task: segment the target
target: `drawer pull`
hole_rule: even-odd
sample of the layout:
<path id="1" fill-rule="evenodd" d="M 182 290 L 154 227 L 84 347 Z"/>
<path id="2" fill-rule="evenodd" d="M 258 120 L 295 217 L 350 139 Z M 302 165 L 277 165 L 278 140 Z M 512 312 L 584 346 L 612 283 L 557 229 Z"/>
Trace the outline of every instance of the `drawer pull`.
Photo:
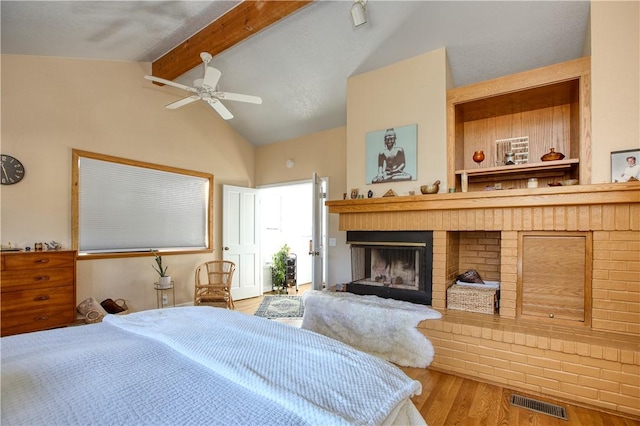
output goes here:
<path id="1" fill-rule="evenodd" d="M 39 275 L 41 276 L 37 276 L 33 279 L 36 281 L 45 281 L 49 280 L 49 276 L 47 275 Z"/>
<path id="2" fill-rule="evenodd" d="M 47 315 L 43 315 L 36 317 L 35 320 L 38 321 L 45 321 L 49 319 L 49 316 Z"/>
<path id="3" fill-rule="evenodd" d="M 34 298 L 34 301 L 43 301 L 51 299 L 49 295 L 39 295 Z"/>
<path id="4" fill-rule="evenodd" d="M 34 263 L 40 264 L 44 264 L 49 262 L 49 259 L 47 258 L 39 258 L 34 260 Z"/>

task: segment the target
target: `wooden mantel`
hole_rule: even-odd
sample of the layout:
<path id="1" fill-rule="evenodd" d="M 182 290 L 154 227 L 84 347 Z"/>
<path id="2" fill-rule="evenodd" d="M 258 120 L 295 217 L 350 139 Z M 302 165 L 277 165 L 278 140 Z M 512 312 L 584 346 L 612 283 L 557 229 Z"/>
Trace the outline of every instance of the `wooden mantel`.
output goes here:
<path id="1" fill-rule="evenodd" d="M 353 213 L 398 212 L 438 210 L 483 209 L 525 207 L 536 207 L 569 206 L 640 203 L 640 182 L 585 185 L 551 187 L 528 189 L 502 190 L 459 193 L 446 193 L 426 195 L 401 196 L 366 199 L 326 201 L 330 213 L 348 214 Z"/>

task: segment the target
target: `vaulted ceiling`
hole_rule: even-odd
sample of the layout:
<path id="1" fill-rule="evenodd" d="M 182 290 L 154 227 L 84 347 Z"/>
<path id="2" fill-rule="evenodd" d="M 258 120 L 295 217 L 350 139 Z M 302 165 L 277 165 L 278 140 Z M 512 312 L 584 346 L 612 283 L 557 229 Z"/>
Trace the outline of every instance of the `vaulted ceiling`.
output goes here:
<path id="1" fill-rule="evenodd" d="M 0 3 L 2 53 L 31 55 L 152 62 L 153 74 L 188 85 L 202 76 L 200 51 L 213 53 L 211 65 L 222 71 L 220 90 L 263 97 L 262 106 L 226 100 L 225 104 L 235 117 L 227 122 L 254 145 L 274 143 L 346 124 L 346 82 L 350 76 L 365 72 L 442 47 L 446 48 L 454 83 L 459 86 L 580 57 L 587 45 L 590 3 L 583 1 L 397 1 L 369 0 L 366 7 L 368 23 L 354 29 L 350 19 L 351 1 L 250 1 L 4 1 Z M 188 114 L 190 108 L 209 108 L 202 101 L 166 113 Z M 144 79 L 140 84 L 152 84 Z"/>

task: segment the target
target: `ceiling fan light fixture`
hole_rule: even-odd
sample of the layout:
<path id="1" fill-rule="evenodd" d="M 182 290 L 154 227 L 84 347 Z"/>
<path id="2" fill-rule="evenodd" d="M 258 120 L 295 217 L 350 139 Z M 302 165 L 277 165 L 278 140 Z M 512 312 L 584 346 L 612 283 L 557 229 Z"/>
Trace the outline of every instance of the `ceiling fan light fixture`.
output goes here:
<path id="1" fill-rule="evenodd" d="M 350 12 L 352 21 L 354 28 L 356 28 L 366 23 L 367 23 L 366 12 L 366 4 L 367 0 L 354 0 L 354 3 L 351 8 Z"/>
<path id="2" fill-rule="evenodd" d="M 201 57 L 205 66 L 203 78 L 199 78 L 195 80 L 193 86 L 189 86 L 154 76 L 146 75 L 144 78 L 153 82 L 171 86 L 193 93 L 193 95 L 168 104 L 166 108 L 171 109 L 175 109 L 193 102 L 197 100 L 201 100 L 205 102 L 219 114 L 223 119 L 228 120 L 233 118 L 233 115 L 220 100 L 225 100 L 236 101 L 255 104 L 262 104 L 262 97 L 220 91 L 216 88 L 221 77 L 221 71 L 213 67 L 208 65 L 213 58 L 208 52 L 202 52 Z"/>

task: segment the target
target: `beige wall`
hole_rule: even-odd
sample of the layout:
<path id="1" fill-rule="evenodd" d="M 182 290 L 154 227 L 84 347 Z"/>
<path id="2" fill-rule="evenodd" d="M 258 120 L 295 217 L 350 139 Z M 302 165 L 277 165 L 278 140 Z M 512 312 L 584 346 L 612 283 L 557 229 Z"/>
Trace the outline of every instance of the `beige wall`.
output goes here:
<path id="1" fill-rule="evenodd" d="M 320 177 L 329 178 L 329 188 L 328 199 L 341 199 L 346 185 L 346 127 L 337 128 L 282 142 L 258 147 L 256 151 L 256 185 L 263 185 L 312 179 L 312 173 L 316 172 Z M 338 231 L 338 215 L 330 215 L 329 219 L 328 236 L 336 239 L 337 245 L 329 248 L 327 261 L 329 266 L 327 284 L 333 284 L 345 281 L 350 275 L 350 264 L 343 260 L 349 257 L 348 248 L 345 244 L 345 232 Z M 286 167 L 286 163 L 290 158 L 296 164 L 291 168 Z"/>
<path id="2" fill-rule="evenodd" d="M 339 199 L 352 188 L 359 188 L 362 195 L 371 189 L 378 198 L 391 188 L 399 195 L 406 195 L 411 189 L 419 193 L 419 185 L 440 179 L 444 181 L 440 191 L 447 191 L 444 182 L 446 176 L 446 90 L 450 74 L 448 69 L 445 49 L 440 49 L 371 72 L 350 77 L 347 84 L 347 127 L 330 130 L 280 143 L 256 148 L 256 184 L 260 185 L 309 179 L 313 171 L 330 178 L 328 199 Z M 365 136 L 367 132 L 414 123 L 418 125 L 418 180 L 393 184 L 365 185 Z M 329 238 L 336 238 L 336 246 L 329 247 L 329 272 L 327 283 L 331 285 L 351 281 L 350 256 L 345 233 L 338 230 L 338 215 L 330 215 Z M 288 159 L 295 160 L 295 167 L 288 169 L 285 164 Z"/>
<path id="3" fill-rule="evenodd" d="M 420 194 L 420 185 L 442 180 L 440 192 L 446 192 L 446 93 L 449 73 L 447 66 L 446 52 L 443 48 L 366 73 L 351 77 L 347 83 L 347 185 L 346 189 L 359 188 L 361 194 L 366 194 L 369 190 L 373 191 L 375 197 L 380 197 L 390 189 L 399 195 L 407 195 L 410 190 Z M 417 123 L 417 165 L 418 173 L 417 180 L 393 183 L 365 184 L 365 138 L 367 133 Z M 380 140 L 380 149 L 384 146 Z"/>
<path id="4" fill-rule="evenodd" d="M 591 7 L 592 95 L 592 183 L 611 182 L 610 151 L 632 149 L 640 149 L 640 1 L 593 1 Z"/>
<path id="5" fill-rule="evenodd" d="M 13 155 L 22 161 L 26 169 L 25 179 L 17 185 L 1 186 L 1 240 L 4 245 L 10 241 L 20 247 L 31 246 L 38 241 L 59 241 L 65 249 L 71 247 L 71 152 L 73 148 L 215 174 L 214 248 L 220 248 L 221 224 L 221 184 L 254 186 L 254 148 L 203 103 L 195 104 L 173 111 L 165 110 L 164 105 L 185 95 L 180 90 L 156 86 L 142 78 L 150 72 L 150 64 L 2 55 L 2 153 Z M 132 311 L 156 307 L 155 291 L 151 287 L 157 276 L 151 268 L 152 257 L 78 261 L 77 302 L 89 296 L 102 300 L 106 298 L 125 298 Z M 212 254 L 166 256 L 166 262 L 176 283 L 176 295 L 179 303 L 189 301 L 193 292 L 193 272 L 199 263 L 220 255 L 219 249 Z"/>

